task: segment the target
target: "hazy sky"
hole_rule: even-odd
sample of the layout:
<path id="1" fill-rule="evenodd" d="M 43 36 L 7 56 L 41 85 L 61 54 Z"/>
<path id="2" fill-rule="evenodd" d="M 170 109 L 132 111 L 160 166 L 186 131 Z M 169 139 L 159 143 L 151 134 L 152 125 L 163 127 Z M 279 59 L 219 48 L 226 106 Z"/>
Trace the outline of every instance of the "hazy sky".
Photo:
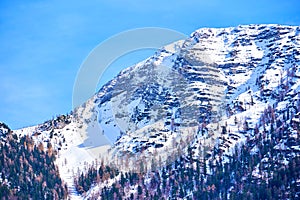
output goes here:
<path id="1" fill-rule="evenodd" d="M 141 0 L 127 1 L 116 0 L 62 1 L 30 0 L 20 1 L 0 0 L 0 116 L 0 120 L 6 123 L 13 129 L 40 123 L 58 114 L 68 113 L 72 107 L 72 94 L 73 84 L 80 66 L 91 50 L 104 40 L 120 32 L 130 29 L 144 27 L 161 27 L 173 29 L 189 35 L 193 31 L 202 27 L 225 27 L 243 24 L 274 23 L 279 24 L 300 25 L 300 4 L 298 0 L 284 1 L 275 0 L 254 2 L 237 0 L 228 1 L 222 0 L 184 0 L 177 0 L 169 1 L 157 0 L 145 1 Z M 137 62 L 149 56 L 153 51 L 146 51 L 136 53 L 118 60 L 105 76 L 106 80 L 115 76 L 120 69 Z"/>

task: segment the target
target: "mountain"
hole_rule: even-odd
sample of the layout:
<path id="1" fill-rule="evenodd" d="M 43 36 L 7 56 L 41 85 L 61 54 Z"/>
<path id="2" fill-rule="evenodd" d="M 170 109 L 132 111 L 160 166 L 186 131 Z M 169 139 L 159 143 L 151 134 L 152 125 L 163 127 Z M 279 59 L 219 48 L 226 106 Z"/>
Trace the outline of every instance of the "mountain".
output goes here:
<path id="1" fill-rule="evenodd" d="M 58 167 L 61 179 L 68 185 L 69 194 L 72 199 L 92 198 L 113 199 L 119 198 L 138 199 L 180 198 L 187 199 L 300 199 L 300 123 L 300 26 L 273 25 L 248 25 L 226 28 L 202 28 L 192 33 L 190 37 L 183 41 L 179 41 L 162 48 L 151 57 L 121 72 L 113 79 L 105 85 L 88 101 L 67 115 L 61 115 L 40 125 L 12 131 L 19 137 L 29 135 L 37 145 L 41 143 L 46 150 L 49 143 L 57 152 L 55 163 Z"/>

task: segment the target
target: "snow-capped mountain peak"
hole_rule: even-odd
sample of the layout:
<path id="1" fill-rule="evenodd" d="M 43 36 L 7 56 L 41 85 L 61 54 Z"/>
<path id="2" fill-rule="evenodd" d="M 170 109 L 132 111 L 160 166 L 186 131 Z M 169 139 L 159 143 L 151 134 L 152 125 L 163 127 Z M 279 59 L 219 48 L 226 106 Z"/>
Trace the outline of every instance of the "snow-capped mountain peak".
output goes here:
<path id="1" fill-rule="evenodd" d="M 30 134 L 37 142 L 41 141 L 46 145 L 49 141 L 57 148 L 59 157 L 57 161 L 63 179 L 67 182 L 72 190 L 72 172 L 79 170 L 84 170 L 84 166 L 101 159 L 121 170 L 142 172 L 158 169 L 163 166 L 174 163 L 178 157 L 186 155 L 189 148 L 193 149 L 194 157 L 198 159 L 203 158 L 207 160 L 220 159 L 224 162 L 229 162 L 229 158 L 234 152 L 236 147 L 256 139 L 258 131 L 265 132 L 264 138 L 273 138 L 275 130 L 285 130 L 286 125 L 284 119 L 289 119 L 293 125 L 279 138 L 275 149 L 293 149 L 299 153 L 299 143 L 289 143 L 290 139 L 299 141 L 300 83 L 300 26 L 269 25 L 244 25 L 227 28 L 202 28 L 193 32 L 189 38 L 164 47 L 153 56 L 125 70 L 105 85 L 87 102 L 73 111 L 70 115 L 60 117 L 37 126 L 14 131 L 19 134 Z M 254 145 L 251 153 L 256 154 L 258 147 Z M 254 170 L 252 176 L 260 176 Z M 112 184 L 113 180 L 106 185 Z M 99 184 L 98 189 L 103 186 Z"/>

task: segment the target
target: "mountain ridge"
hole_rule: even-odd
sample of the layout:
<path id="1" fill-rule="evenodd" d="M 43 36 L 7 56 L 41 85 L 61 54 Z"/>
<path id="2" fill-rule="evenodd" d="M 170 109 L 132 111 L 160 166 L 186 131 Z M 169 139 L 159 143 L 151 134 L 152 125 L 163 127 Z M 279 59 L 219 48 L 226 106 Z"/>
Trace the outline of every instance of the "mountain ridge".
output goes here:
<path id="1" fill-rule="evenodd" d="M 122 171 L 133 171 L 144 173 L 150 170 L 158 170 L 162 167 L 176 162 L 179 157 L 188 157 L 189 152 L 193 152 L 192 159 L 205 159 L 207 166 L 212 162 L 228 163 L 238 147 L 255 144 L 250 149 L 253 155 L 258 154 L 259 145 L 255 142 L 259 136 L 262 142 L 275 140 L 274 150 L 293 151 L 286 154 L 283 160 L 273 156 L 277 160 L 288 165 L 289 161 L 299 156 L 300 145 L 299 141 L 300 75 L 299 65 L 300 55 L 300 26 L 267 25 L 244 25 L 226 28 L 201 28 L 192 33 L 190 37 L 184 41 L 175 43 L 161 49 L 153 56 L 121 72 L 113 79 L 106 84 L 90 99 L 83 105 L 77 108 L 69 115 L 64 115 L 40 125 L 13 131 L 19 135 L 31 135 L 37 143 L 42 142 L 45 148 L 50 141 L 58 151 L 59 157 L 56 162 L 61 172 L 62 179 L 67 182 L 73 198 L 81 198 L 74 187 L 72 170 L 83 171 L 97 159 L 108 159 L 105 164 L 113 166 Z M 251 173 L 255 177 L 262 179 L 262 174 L 257 166 Z M 270 158 L 267 154 L 261 160 L 260 165 Z M 206 168 L 208 174 L 213 174 L 213 167 Z M 107 186 L 118 180 L 118 175 Z M 291 120 L 287 124 L 284 119 Z M 138 164 L 143 163 L 143 168 Z M 126 159 L 129 163 L 125 164 Z"/>

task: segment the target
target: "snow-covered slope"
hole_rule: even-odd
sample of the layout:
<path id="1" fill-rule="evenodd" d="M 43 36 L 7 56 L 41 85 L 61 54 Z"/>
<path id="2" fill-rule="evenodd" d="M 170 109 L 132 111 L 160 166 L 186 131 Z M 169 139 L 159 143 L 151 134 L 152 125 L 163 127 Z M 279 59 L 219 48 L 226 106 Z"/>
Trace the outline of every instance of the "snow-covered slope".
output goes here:
<path id="1" fill-rule="evenodd" d="M 158 51 L 155 55 L 136 65 L 124 70 L 116 77 L 109 82 L 93 97 L 84 104 L 76 109 L 69 116 L 61 116 L 44 124 L 14 131 L 19 134 L 29 134 L 38 142 L 42 141 L 46 148 L 48 143 L 52 143 L 58 151 L 58 157 L 57 161 L 62 177 L 68 184 L 71 191 L 72 198 L 81 198 L 74 190 L 72 176 L 86 167 L 102 160 L 122 170 L 135 170 L 140 171 L 156 168 L 174 161 L 177 157 L 186 153 L 187 146 L 192 146 L 195 156 L 208 158 L 217 150 L 222 152 L 222 158 L 224 162 L 233 153 L 235 144 L 248 143 L 251 138 L 255 138 L 255 132 L 259 130 L 269 131 L 276 128 L 280 129 L 283 125 L 278 123 L 276 127 L 262 125 L 261 120 L 266 114 L 268 110 L 273 113 L 271 118 L 276 121 L 284 121 L 287 111 L 291 116 L 294 126 L 290 127 L 288 136 L 280 138 L 277 148 L 289 148 L 299 152 L 300 146 L 291 142 L 289 147 L 286 141 L 299 137 L 299 133 L 300 79 L 300 27 L 294 26 L 270 25 L 247 25 L 229 28 L 203 28 L 196 31 L 186 40 L 168 46 Z M 257 147 L 253 146 L 253 154 Z M 272 137 L 271 133 L 265 137 Z"/>

